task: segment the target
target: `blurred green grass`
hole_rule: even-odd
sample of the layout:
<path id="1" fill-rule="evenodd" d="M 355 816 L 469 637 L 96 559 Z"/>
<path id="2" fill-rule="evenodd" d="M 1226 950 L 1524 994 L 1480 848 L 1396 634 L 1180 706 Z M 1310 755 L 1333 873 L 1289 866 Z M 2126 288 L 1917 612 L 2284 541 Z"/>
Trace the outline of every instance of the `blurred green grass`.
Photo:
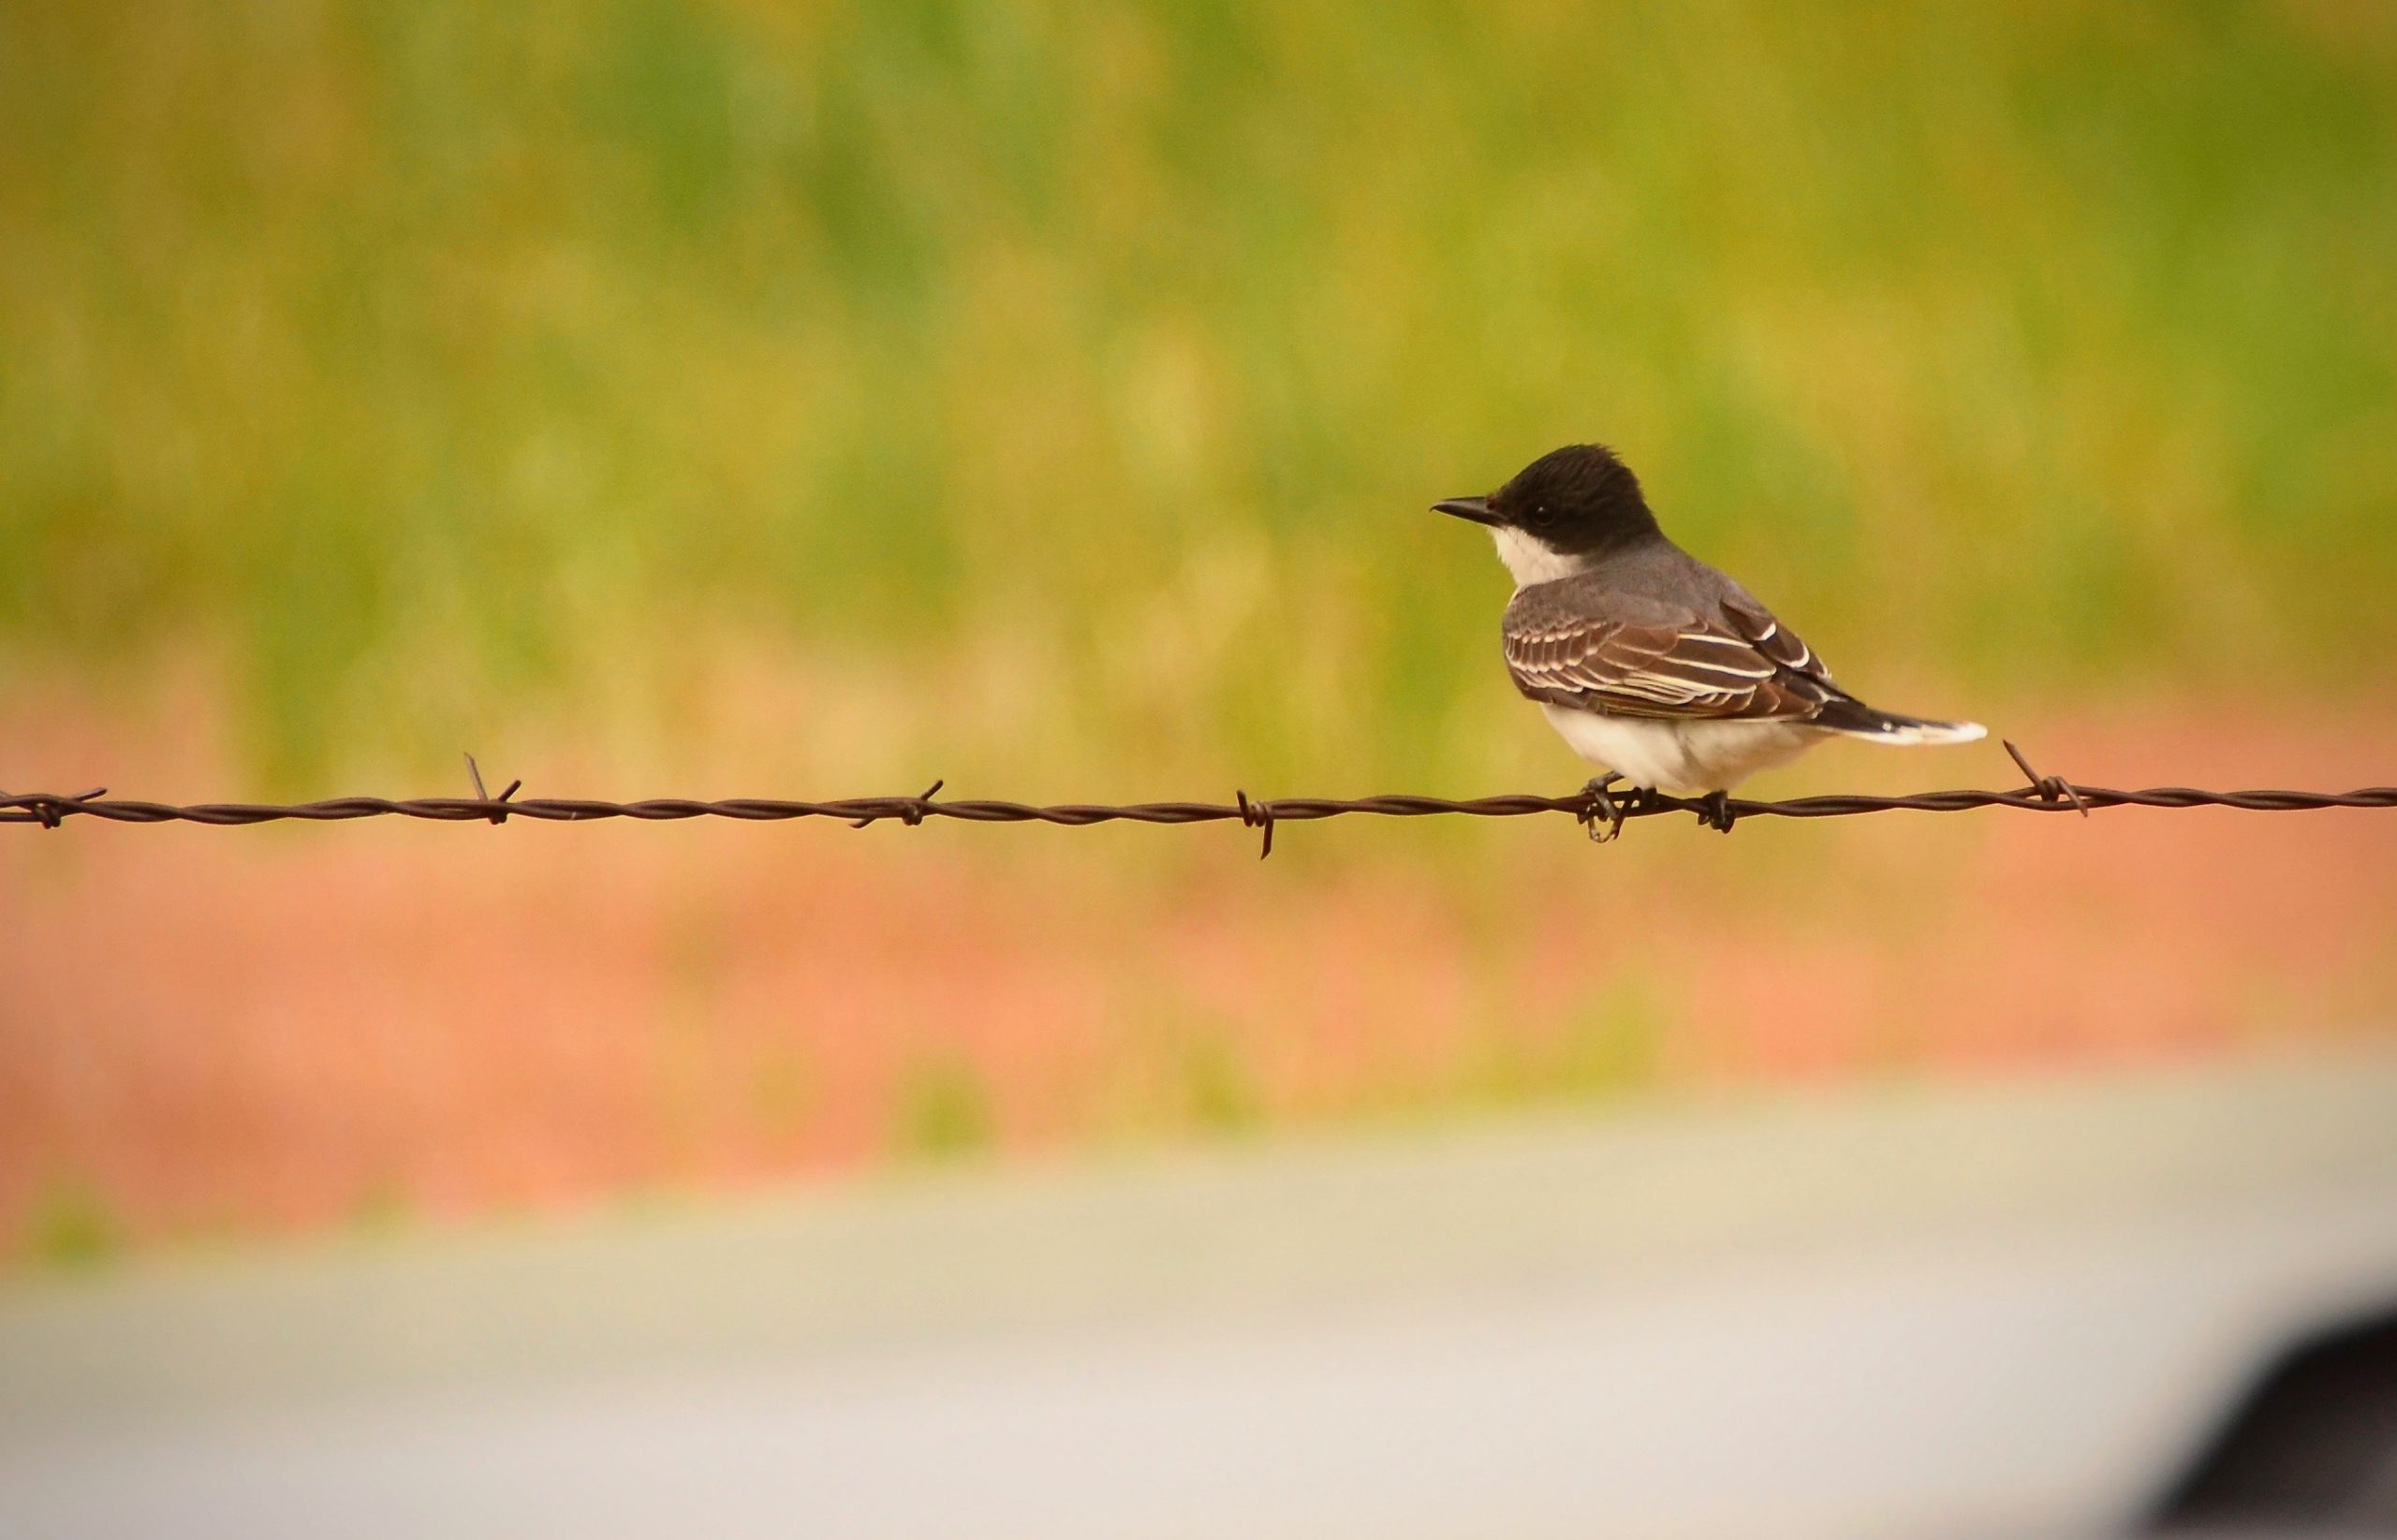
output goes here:
<path id="1" fill-rule="evenodd" d="M 1257 785 L 1460 786 L 1514 767 L 1487 726 L 1513 709 L 1490 646 L 1504 580 L 1476 540 L 1423 512 L 1564 440 L 1603 436 L 1627 452 L 1684 542 L 1742 569 L 1861 685 L 1894 677 L 2007 692 L 2360 692 L 2386 682 L 2397 615 L 2397 11 L 2363 5 L 1142 6 L 250 3 L 0 7 L 0 658 L 92 689 L 189 655 L 216 670 L 261 783 L 294 786 L 359 762 L 439 763 L 534 707 L 668 726 L 727 653 L 801 660 L 876 704 L 790 728 L 828 774 L 869 769 L 876 730 L 1042 793 L 1243 775 Z"/>

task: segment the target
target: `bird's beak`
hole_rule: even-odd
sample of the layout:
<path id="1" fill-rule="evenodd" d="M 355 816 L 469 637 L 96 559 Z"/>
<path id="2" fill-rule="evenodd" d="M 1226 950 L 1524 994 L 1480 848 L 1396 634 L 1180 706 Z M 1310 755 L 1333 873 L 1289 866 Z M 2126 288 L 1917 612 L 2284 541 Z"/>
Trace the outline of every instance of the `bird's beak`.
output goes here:
<path id="1" fill-rule="evenodd" d="M 1495 525 L 1499 521 L 1489 506 L 1489 500 L 1485 495 L 1447 500 L 1433 505 L 1434 510 L 1471 521 L 1485 525 Z"/>

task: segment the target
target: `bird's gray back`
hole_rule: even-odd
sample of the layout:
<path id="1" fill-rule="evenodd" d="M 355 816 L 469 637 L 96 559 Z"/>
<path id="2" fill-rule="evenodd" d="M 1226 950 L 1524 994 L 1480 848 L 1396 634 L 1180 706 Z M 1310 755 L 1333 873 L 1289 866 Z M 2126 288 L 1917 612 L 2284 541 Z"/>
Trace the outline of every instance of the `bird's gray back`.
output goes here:
<path id="1" fill-rule="evenodd" d="M 1731 602 L 1765 614 L 1764 607 L 1729 577 L 1662 538 L 1601 558 L 1580 574 L 1522 589 L 1508 606 L 1507 623 L 1537 626 L 1574 619 L 1613 621 L 1630 624 L 1669 623 L 1684 616 L 1713 622 Z"/>

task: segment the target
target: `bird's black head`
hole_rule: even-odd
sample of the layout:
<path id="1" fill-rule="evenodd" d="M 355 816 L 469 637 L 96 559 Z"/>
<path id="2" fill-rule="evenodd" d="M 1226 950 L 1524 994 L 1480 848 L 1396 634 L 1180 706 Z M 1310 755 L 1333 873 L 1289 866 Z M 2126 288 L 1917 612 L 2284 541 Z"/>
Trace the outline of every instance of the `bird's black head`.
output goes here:
<path id="1" fill-rule="evenodd" d="M 1593 557 L 1656 536 L 1660 532 L 1635 476 L 1610 448 L 1596 444 L 1566 446 L 1533 462 L 1493 494 L 1438 502 L 1434 509 L 1487 525 L 1502 532 L 1519 532 L 1561 556 Z"/>

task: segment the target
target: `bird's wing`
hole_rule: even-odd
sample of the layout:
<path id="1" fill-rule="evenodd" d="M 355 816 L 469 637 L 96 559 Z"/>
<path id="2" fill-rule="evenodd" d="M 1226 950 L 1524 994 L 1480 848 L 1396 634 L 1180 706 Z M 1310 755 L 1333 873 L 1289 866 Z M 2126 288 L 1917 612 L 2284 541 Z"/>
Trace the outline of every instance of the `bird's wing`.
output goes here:
<path id="1" fill-rule="evenodd" d="M 1611 594 L 1604 604 L 1522 601 L 1530 590 L 1507 609 L 1504 653 L 1519 691 L 1536 700 L 1625 715 L 1667 719 L 1810 720 L 1842 694 L 1805 643 L 1743 594 L 1700 609 Z"/>

